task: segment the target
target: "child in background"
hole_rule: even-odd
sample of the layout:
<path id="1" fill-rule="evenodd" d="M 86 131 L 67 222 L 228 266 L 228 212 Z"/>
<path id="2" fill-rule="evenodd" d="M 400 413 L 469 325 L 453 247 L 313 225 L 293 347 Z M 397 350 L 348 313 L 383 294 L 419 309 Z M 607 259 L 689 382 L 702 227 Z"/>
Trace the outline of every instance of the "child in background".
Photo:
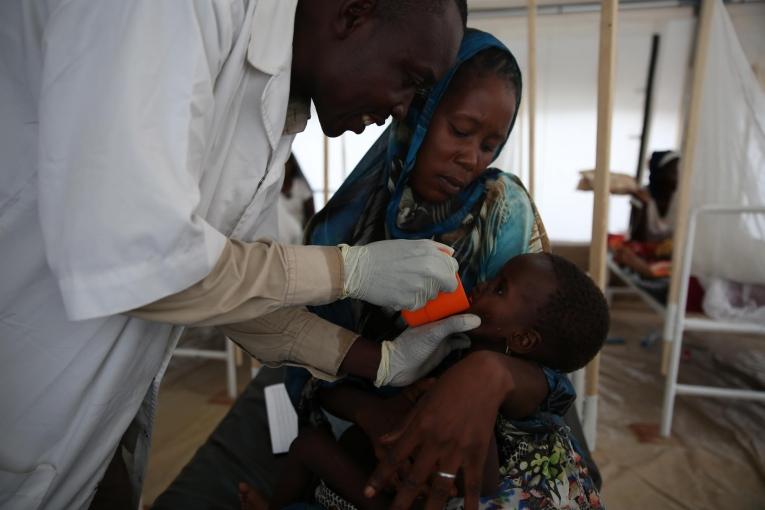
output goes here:
<path id="1" fill-rule="evenodd" d="M 482 325 L 469 333 L 472 343 L 470 351 L 486 349 L 505 353 L 509 356 L 532 361 L 541 367 L 566 372 L 584 367 L 599 351 L 608 332 L 608 309 L 603 295 L 588 276 L 566 259 L 546 253 L 519 255 L 507 262 L 495 279 L 476 286 L 470 294 L 470 312 L 482 317 Z M 429 383 L 425 381 L 387 399 L 359 387 L 343 385 L 318 389 L 320 405 L 332 414 L 355 424 L 337 442 L 328 426 L 304 428 L 291 447 L 285 470 L 268 506 L 245 486 L 242 492 L 245 509 L 282 509 L 293 503 L 316 500 L 323 508 L 387 509 L 393 500 L 387 493 L 370 500 L 363 497 L 362 490 L 382 451 L 376 439 L 394 429 L 406 415 L 412 405 L 426 390 Z M 576 461 L 577 455 L 564 430 L 548 430 L 546 446 L 529 452 L 525 435 L 543 433 L 544 424 L 551 421 L 548 410 L 540 408 L 529 416 L 523 410 L 539 407 L 545 395 L 519 394 L 504 406 L 496 424 L 495 437 L 485 465 L 482 495 L 490 500 L 500 489 L 500 479 L 504 483 L 503 492 L 508 493 L 508 484 L 521 493 L 531 483 L 540 492 L 555 493 L 556 481 L 562 476 L 568 478 L 567 494 L 558 494 L 559 501 L 576 501 L 578 506 L 561 506 L 548 499 L 539 508 L 599 508 L 598 495 L 594 488 L 587 486 L 587 478 Z M 518 364 L 518 376 L 524 376 L 528 369 Z M 455 499 L 448 508 L 458 507 L 461 500 Z"/>

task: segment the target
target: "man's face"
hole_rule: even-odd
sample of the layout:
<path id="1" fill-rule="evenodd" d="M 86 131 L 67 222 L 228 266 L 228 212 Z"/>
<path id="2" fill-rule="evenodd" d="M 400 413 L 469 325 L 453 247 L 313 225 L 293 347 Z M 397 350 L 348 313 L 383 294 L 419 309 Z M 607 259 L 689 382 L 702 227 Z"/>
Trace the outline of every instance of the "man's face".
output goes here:
<path id="1" fill-rule="evenodd" d="M 336 41 L 323 54 L 323 62 L 318 66 L 311 93 L 323 131 L 328 136 L 335 137 L 346 131 L 361 133 L 367 125 L 374 123 L 382 125 L 390 115 L 403 120 L 415 94 L 420 90 L 431 86 L 446 73 L 455 60 L 463 33 L 460 17 L 456 7 L 449 1 L 441 13 L 419 12 L 410 19 L 395 21 L 372 18 L 367 20 L 343 39 Z"/>
<path id="2" fill-rule="evenodd" d="M 501 342 L 510 337 L 513 332 L 533 327 L 539 308 L 545 304 L 555 290 L 556 280 L 549 260 L 542 254 L 526 254 L 515 257 L 506 263 L 495 278 L 487 282 L 476 285 L 470 294 L 471 306 L 467 313 L 473 313 L 482 318 L 481 326 L 469 332 L 470 336 L 475 339 L 488 341 L 492 343 Z"/>
<path id="3" fill-rule="evenodd" d="M 442 202 L 457 194 L 469 185 L 483 173 L 494 158 L 498 148 L 505 140 L 515 112 L 516 92 L 501 78 L 492 72 L 482 75 L 460 74 L 456 76 L 434 114 L 421 149 L 418 154 L 410 183 L 417 195 L 426 201 L 436 203 Z"/>

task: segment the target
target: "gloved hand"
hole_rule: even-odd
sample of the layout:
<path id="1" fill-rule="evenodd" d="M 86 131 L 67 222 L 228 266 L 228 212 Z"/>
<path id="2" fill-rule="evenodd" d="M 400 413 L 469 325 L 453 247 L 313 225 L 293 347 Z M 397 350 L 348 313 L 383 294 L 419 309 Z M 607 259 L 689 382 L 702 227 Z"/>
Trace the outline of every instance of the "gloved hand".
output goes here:
<path id="1" fill-rule="evenodd" d="M 456 274 L 458 267 L 456 260 L 450 256 L 454 252 L 450 247 L 428 240 L 385 240 L 359 246 L 340 245 L 345 271 L 343 297 L 352 297 L 377 305 L 397 309 L 420 309 L 427 301 L 435 297 L 439 291 L 453 292 L 457 286 Z"/>
<path id="2" fill-rule="evenodd" d="M 470 314 L 463 314 L 449 317 L 445 319 L 406 330 L 394 340 L 382 342 L 381 360 L 374 385 L 378 387 L 383 385 L 406 386 L 423 377 L 439 364 L 452 350 L 469 347 L 470 341 L 466 335 L 454 335 L 479 327 L 481 322 L 478 316 Z"/>

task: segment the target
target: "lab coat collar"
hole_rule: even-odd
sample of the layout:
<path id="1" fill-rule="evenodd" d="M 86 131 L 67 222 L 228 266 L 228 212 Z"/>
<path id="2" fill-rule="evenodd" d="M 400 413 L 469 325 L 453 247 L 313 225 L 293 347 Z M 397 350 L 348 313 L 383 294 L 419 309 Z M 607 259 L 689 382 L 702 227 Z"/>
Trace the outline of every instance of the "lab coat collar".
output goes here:
<path id="1" fill-rule="evenodd" d="M 286 102 L 281 95 L 290 89 L 292 58 L 292 48 L 296 9 L 298 0 L 257 0 L 252 20 L 252 30 L 247 53 L 247 62 L 256 69 L 272 77 L 263 91 L 261 108 L 265 131 L 272 149 L 276 149 L 281 136 L 295 134 L 304 130 L 310 115 L 310 102 L 307 98 L 291 97 Z"/>
<path id="2" fill-rule="evenodd" d="M 275 75 L 291 68 L 293 38 L 296 8 L 298 0 L 257 0 L 252 21 L 252 33 L 247 52 L 247 61 L 258 70 L 271 75 Z"/>

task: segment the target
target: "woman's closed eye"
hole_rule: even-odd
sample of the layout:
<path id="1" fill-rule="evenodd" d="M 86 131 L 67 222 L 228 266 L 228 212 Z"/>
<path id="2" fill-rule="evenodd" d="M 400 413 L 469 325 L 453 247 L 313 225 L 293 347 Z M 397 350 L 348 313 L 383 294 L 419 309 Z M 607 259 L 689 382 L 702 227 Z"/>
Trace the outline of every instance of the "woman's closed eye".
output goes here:
<path id="1" fill-rule="evenodd" d="M 453 134 L 458 137 L 461 138 L 465 138 L 469 136 L 470 136 L 470 134 L 467 130 L 461 129 L 454 125 L 455 124 L 450 124 L 451 129 Z"/>

